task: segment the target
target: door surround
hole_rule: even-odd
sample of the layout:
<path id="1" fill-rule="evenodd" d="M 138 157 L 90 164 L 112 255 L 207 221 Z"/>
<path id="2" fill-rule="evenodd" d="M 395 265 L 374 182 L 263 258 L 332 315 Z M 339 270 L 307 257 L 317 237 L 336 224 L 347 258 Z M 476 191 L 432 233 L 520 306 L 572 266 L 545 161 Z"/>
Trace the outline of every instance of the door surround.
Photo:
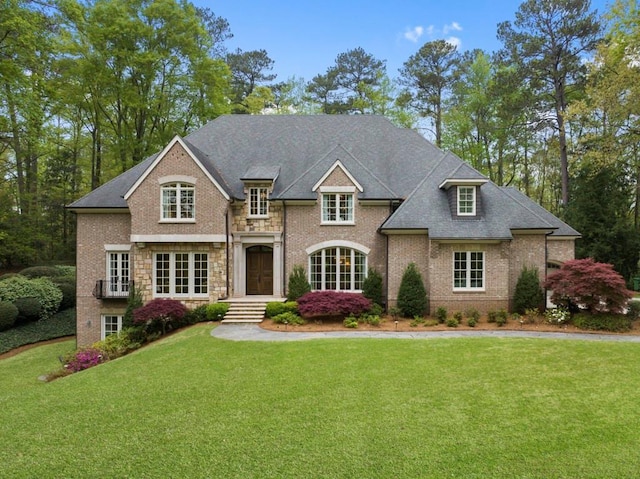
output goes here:
<path id="1" fill-rule="evenodd" d="M 246 275 L 247 265 L 246 258 L 247 254 L 246 250 L 252 246 L 263 245 L 273 248 L 273 292 L 268 296 L 282 297 L 283 263 L 282 232 L 232 232 L 233 242 L 233 297 L 243 297 L 247 295 L 246 287 L 247 281 Z"/>

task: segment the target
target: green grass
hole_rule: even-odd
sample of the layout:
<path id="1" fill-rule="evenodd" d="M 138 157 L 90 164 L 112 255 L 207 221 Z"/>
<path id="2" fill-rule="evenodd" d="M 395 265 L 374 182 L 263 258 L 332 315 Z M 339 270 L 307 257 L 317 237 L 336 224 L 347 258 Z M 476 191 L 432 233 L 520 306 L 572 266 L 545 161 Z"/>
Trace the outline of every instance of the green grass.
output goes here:
<path id="1" fill-rule="evenodd" d="M 636 414 L 640 398 L 640 349 L 632 343 L 528 339 L 471 338 L 415 340 L 342 339 L 268 343 L 223 341 L 209 336 L 210 326 L 197 325 L 120 359 L 50 383 L 40 383 L 34 378 L 56 366 L 56 356 L 73 347 L 73 341 L 46 346 L 0 361 L 0 461 L 3 477 L 132 478 L 178 477 L 201 478 L 615 478 L 636 477 L 640 466 L 640 415 Z"/>

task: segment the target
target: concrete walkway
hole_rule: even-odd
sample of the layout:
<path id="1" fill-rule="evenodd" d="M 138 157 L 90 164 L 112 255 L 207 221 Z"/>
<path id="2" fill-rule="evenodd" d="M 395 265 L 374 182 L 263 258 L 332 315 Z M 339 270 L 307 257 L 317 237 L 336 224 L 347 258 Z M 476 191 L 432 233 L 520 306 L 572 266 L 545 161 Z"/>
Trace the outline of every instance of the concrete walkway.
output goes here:
<path id="1" fill-rule="evenodd" d="M 359 331 L 355 330 L 343 331 L 311 332 L 293 332 L 265 330 L 254 324 L 230 323 L 232 324 L 222 324 L 214 328 L 211 333 L 212 337 L 236 341 L 291 341 L 315 339 L 340 338 L 369 338 L 384 339 L 388 338 L 411 339 L 480 337 L 509 338 L 534 338 L 600 341 L 633 342 L 640 343 L 640 336 L 587 333 L 538 332 L 505 330 L 501 331 L 488 331 L 484 330 L 472 331 L 418 331 L 414 332 L 372 331 Z"/>

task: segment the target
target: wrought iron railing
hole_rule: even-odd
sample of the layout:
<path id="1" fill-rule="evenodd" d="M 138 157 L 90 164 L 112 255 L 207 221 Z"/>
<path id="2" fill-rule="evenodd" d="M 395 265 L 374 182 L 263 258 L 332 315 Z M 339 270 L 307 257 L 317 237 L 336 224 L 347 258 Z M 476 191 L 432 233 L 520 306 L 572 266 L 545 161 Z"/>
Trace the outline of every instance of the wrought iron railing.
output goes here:
<path id="1" fill-rule="evenodd" d="M 97 280 L 93 293 L 97 299 L 125 299 L 129 297 L 131 291 L 133 290 L 134 282 L 126 280 L 125 281 L 117 279 L 119 280 Z"/>

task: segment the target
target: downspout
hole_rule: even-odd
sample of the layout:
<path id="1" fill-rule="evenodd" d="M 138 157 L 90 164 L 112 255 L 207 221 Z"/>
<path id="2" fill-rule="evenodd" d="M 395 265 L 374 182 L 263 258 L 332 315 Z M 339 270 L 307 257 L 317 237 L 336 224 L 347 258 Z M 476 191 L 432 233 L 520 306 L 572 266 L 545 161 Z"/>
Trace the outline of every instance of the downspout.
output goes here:
<path id="1" fill-rule="evenodd" d="M 226 252 L 225 258 L 226 278 L 226 292 L 225 296 L 220 299 L 228 299 L 229 295 L 230 287 L 230 279 L 229 275 L 230 271 L 230 260 L 229 256 L 230 248 L 229 240 L 230 242 L 229 229 L 229 206 L 228 204 L 225 213 L 225 232 L 226 240 L 225 244 Z"/>
<path id="2" fill-rule="evenodd" d="M 283 216 L 282 249 L 282 284 L 282 288 L 281 290 L 285 298 L 288 293 L 285 288 L 287 283 L 286 278 L 286 270 L 287 272 L 286 263 L 287 256 L 286 253 L 286 245 L 287 243 L 286 238 L 287 212 L 286 207 L 286 203 L 283 199 L 282 206 L 283 204 Z"/>

